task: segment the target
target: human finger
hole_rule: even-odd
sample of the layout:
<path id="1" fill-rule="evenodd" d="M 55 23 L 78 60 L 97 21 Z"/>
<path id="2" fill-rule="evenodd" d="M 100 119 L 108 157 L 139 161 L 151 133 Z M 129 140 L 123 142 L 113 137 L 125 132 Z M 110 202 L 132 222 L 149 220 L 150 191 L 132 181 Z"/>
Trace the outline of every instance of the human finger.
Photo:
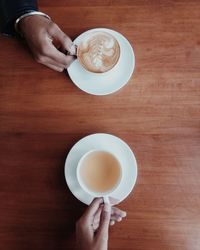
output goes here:
<path id="1" fill-rule="evenodd" d="M 56 71 L 61 72 L 64 70 L 62 67 L 59 67 L 49 63 L 50 64 L 46 64 L 46 66 Z"/>
<path id="2" fill-rule="evenodd" d="M 122 220 L 123 218 L 119 216 L 113 215 L 115 216 L 111 216 L 110 221 L 110 226 L 112 226 L 117 222 L 123 221 Z M 95 220 L 93 224 L 93 228 L 95 232 L 98 228 L 99 226 L 99 221 Z"/>
<path id="3" fill-rule="evenodd" d="M 118 199 L 113 197 L 109 197 L 109 200 L 111 205 L 115 205 L 119 203 L 121 201 Z"/>
<path id="4" fill-rule="evenodd" d="M 125 212 L 121 210 L 116 208 L 116 213 L 112 212 L 110 219 L 110 225 L 114 225 L 116 223 L 114 222 L 118 222 L 122 221 L 122 220 L 124 216 L 125 215 L 121 212 Z M 93 223 L 93 228 L 95 232 L 96 230 L 99 226 L 100 219 L 100 215 L 102 210 L 102 205 L 101 205 L 98 210 L 96 214 L 95 215 Z"/>
<path id="5" fill-rule="evenodd" d="M 112 215 L 110 220 L 112 220 L 118 222 L 122 221 L 123 218 L 121 216 L 113 215 Z"/>
<path id="6" fill-rule="evenodd" d="M 75 57 L 68 55 L 66 55 L 58 50 L 51 41 L 52 40 L 47 39 L 45 45 L 44 47 L 43 45 L 43 49 L 41 53 L 47 57 L 49 57 L 55 61 L 57 63 L 62 64 L 64 68 L 65 68 L 69 67 L 71 63 L 75 60 Z"/>
<path id="7" fill-rule="evenodd" d="M 55 39 L 61 44 L 62 49 L 67 50 L 71 55 L 75 55 L 76 54 L 76 50 L 75 46 L 70 38 L 71 37 L 68 37 L 54 22 L 51 26 L 50 30 L 49 31 L 50 35 Z"/>
<path id="8" fill-rule="evenodd" d="M 102 205 L 100 205 L 97 211 L 94 216 L 94 223 L 98 223 L 97 222 L 99 223 L 101 214 L 103 208 Z"/>
<path id="9" fill-rule="evenodd" d="M 98 231 L 96 237 L 97 235 L 97 239 L 107 240 L 108 238 L 108 232 L 110 221 L 111 212 L 111 208 L 110 204 L 105 203 L 103 208 L 100 219 L 100 223 Z"/>
<path id="10" fill-rule="evenodd" d="M 49 50 L 48 55 L 50 57 L 57 62 L 64 65 L 65 68 L 69 67 L 71 63 L 75 60 L 75 57 L 70 55 L 66 55 L 58 50 L 56 47 L 55 48 L 53 44 L 51 50 Z"/>
<path id="11" fill-rule="evenodd" d="M 99 226 L 99 222 L 97 222 L 93 223 L 92 227 L 93 225 L 93 230 L 96 231 L 97 230 Z"/>
<path id="12" fill-rule="evenodd" d="M 126 217 L 127 213 L 124 211 L 116 207 L 112 207 L 111 213 L 112 215 L 116 215 L 122 217 L 122 218 Z"/>
<path id="13" fill-rule="evenodd" d="M 115 221 L 113 220 L 110 221 L 110 226 L 113 226 L 115 223 Z"/>
<path id="14" fill-rule="evenodd" d="M 93 223 L 92 223 L 94 231 L 97 231 L 95 230 L 99 227 L 100 217 L 102 211 L 102 207 L 101 204 L 94 216 Z"/>
<path id="15" fill-rule="evenodd" d="M 91 217 L 93 219 L 95 215 L 98 210 L 99 206 L 101 205 L 103 201 L 102 198 L 95 198 L 88 207 L 86 211 L 85 212 L 84 216 L 87 217 Z"/>
<path id="16" fill-rule="evenodd" d="M 36 57 L 36 60 L 37 62 L 46 66 L 57 71 L 62 72 L 64 70 L 64 66 L 61 64 L 57 63 L 50 58 L 49 58 L 45 56 L 40 56 Z"/>

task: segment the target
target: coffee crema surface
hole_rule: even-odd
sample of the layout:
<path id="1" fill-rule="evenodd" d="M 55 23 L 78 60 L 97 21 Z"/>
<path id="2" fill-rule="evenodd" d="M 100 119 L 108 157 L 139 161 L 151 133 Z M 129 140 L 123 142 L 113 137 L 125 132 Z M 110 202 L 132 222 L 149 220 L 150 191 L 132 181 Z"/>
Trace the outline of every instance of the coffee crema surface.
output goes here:
<path id="1" fill-rule="evenodd" d="M 77 55 L 80 62 L 83 67 L 87 70 L 91 72 L 97 73 L 101 73 L 106 72 L 113 68 L 117 63 L 119 59 L 120 55 L 120 47 L 118 42 L 115 37 L 110 34 L 106 32 L 102 32 L 98 31 L 100 32 L 95 32 L 90 34 L 82 41 L 78 47 Z"/>
<path id="2" fill-rule="evenodd" d="M 86 157 L 81 164 L 80 173 L 81 178 L 84 184 L 89 190 L 93 192 L 104 193 L 109 191 L 113 189 L 118 183 L 121 177 L 121 170 L 120 165 L 117 159 L 111 154 L 107 152 L 99 151 L 95 152 L 93 152 L 87 156 Z"/>

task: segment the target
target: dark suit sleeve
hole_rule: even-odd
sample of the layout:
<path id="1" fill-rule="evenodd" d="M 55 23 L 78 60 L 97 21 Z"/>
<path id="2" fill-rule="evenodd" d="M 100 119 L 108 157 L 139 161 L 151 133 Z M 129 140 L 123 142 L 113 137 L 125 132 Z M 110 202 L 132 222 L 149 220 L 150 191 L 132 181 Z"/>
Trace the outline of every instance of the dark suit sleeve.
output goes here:
<path id="1" fill-rule="evenodd" d="M 38 10 L 37 1 L 38 0 L 0 0 L 0 10 L 1 32 L 8 35 L 15 35 L 14 23 L 16 19 L 20 16 L 33 10 Z"/>

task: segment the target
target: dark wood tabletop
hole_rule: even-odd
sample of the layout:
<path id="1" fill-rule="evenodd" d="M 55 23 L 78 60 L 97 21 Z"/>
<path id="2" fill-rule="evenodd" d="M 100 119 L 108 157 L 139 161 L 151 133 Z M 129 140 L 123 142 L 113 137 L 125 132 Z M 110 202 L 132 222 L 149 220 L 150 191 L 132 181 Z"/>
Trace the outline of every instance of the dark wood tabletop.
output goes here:
<path id="1" fill-rule="evenodd" d="M 111 28 L 123 34 L 133 46 L 136 58 L 136 67 L 132 78 L 124 88 L 114 94 L 100 97 L 87 94 L 78 89 L 66 74 L 56 72 L 34 61 L 29 51 L 23 43 L 14 38 L 0 37 L 0 175 L 0 250 L 75 249 L 75 223 L 86 207 L 73 196 L 67 187 L 64 176 L 64 161 L 71 147 L 81 138 L 92 133 L 110 133 L 119 137 L 128 143 L 134 152 L 138 163 L 138 179 L 133 192 L 118 206 L 127 211 L 127 218 L 110 229 L 109 249 L 158 250 L 200 250 L 200 244 L 200 41 L 200 21 L 199 16 L 200 2 L 196 0 L 187 1 L 101 0 L 69 1 L 61 0 L 53 1 L 39 0 L 40 10 L 50 15 L 63 31 L 73 39 L 86 30 L 98 27 Z"/>

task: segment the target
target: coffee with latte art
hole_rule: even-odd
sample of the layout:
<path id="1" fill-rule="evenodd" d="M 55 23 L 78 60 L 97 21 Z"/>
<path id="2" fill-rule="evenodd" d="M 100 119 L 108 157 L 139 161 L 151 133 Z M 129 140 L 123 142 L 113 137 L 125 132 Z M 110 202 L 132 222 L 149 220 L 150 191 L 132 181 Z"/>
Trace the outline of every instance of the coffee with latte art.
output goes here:
<path id="1" fill-rule="evenodd" d="M 87 70 L 94 73 L 103 73 L 108 71 L 114 67 L 117 63 L 119 59 L 120 55 L 120 47 L 118 42 L 115 38 L 115 37 L 108 33 L 99 31 L 100 32 L 94 32 L 90 34 L 82 41 L 78 47 L 77 54 L 78 59 L 82 66 Z"/>

